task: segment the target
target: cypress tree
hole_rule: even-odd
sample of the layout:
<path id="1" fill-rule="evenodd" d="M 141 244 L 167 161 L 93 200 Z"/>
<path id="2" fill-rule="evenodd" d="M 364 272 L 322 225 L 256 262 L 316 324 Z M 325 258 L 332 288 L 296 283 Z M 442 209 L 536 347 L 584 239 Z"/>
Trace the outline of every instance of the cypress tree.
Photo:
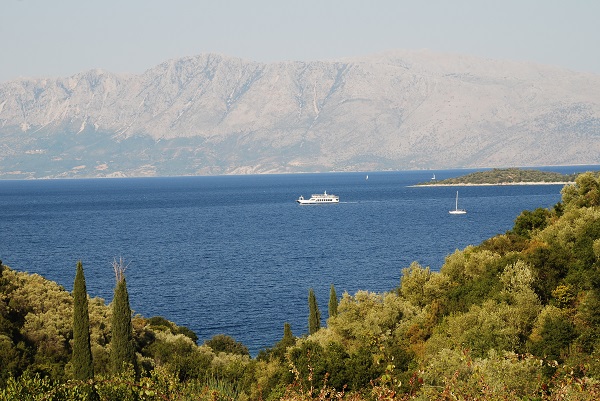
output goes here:
<path id="1" fill-rule="evenodd" d="M 78 260 L 76 270 L 76 274 L 73 289 L 74 308 L 73 309 L 73 340 L 72 361 L 74 377 L 79 380 L 86 381 L 94 377 L 93 362 L 91 350 L 89 324 L 88 302 L 86 286 L 82 262 Z"/>
<path id="2" fill-rule="evenodd" d="M 282 340 L 282 342 L 289 343 L 291 342 L 292 344 L 294 341 L 294 337 L 291 329 L 291 325 L 289 323 L 285 322 L 284 325 L 284 332 Z"/>
<path id="3" fill-rule="evenodd" d="M 292 333 L 291 326 L 287 321 L 284 326 L 283 338 L 278 342 L 275 345 L 271 350 L 267 350 L 261 351 L 257 357 L 257 359 L 261 360 L 277 359 L 282 362 L 285 362 L 286 358 L 285 356 L 287 348 L 294 345 L 296 342 L 296 340 Z"/>
<path id="4" fill-rule="evenodd" d="M 309 335 L 316 333 L 320 329 L 321 325 L 321 318 L 317 303 L 316 297 L 312 288 L 309 291 L 309 295 L 308 299 L 309 303 L 309 317 L 308 321 Z"/>
<path id="5" fill-rule="evenodd" d="M 328 309 L 329 317 L 337 316 L 338 302 L 337 295 L 333 284 L 331 284 L 330 291 L 330 296 L 329 300 Z"/>
<path id="6" fill-rule="evenodd" d="M 116 374 L 125 370 L 128 365 L 132 365 L 137 375 L 137 367 L 135 349 L 133 341 L 131 316 L 132 312 L 130 306 L 128 293 L 124 273 L 125 269 L 122 259 L 118 262 L 114 261 L 113 265 L 117 281 L 112 306 L 112 327 L 111 350 L 110 355 L 111 371 Z"/>

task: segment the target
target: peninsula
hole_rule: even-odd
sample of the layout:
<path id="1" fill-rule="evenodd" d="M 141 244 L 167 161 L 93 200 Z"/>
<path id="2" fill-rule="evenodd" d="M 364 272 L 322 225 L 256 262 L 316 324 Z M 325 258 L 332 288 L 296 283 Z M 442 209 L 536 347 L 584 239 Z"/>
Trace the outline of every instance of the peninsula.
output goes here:
<path id="1" fill-rule="evenodd" d="M 484 185 L 506 185 L 561 184 L 574 183 L 577 174 L 565 174 L 536 170 L 515 168 L 499 169 L 495 169 L 471 173 L 463 176 L 441 180 L 434 180 L 417 184 L 417 186 L 453 186 Z"/>

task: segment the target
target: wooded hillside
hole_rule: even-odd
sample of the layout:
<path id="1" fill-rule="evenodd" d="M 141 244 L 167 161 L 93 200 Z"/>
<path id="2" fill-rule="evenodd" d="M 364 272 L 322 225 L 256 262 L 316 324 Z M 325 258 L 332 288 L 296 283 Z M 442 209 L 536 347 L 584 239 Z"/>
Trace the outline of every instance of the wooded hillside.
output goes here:
<path id="1" fill-rule="evenodd" d="M 578 174 L 564 174 L 555 172 L 515 168 L 508 168 L 506 169 L 494 169 L 470 173 L 462 176 L 440 180 L 431 180 L 427 182 L 420 183 L 419 185 L 496 185 L 509 184 L 532 183 L 557 183 L 561 184 L 574 182 Z"/>

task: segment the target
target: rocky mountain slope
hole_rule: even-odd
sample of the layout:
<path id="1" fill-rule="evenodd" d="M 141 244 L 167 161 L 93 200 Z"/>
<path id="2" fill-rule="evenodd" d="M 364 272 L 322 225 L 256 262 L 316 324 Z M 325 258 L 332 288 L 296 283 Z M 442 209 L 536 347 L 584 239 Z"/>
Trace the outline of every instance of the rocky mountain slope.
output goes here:
<path id="1" fill-rule="evenodd" d="M 212 54 L 167 61 L 139 75 L 119 75 L 96 69 L 65 78 L 21 79 L 0 84 L 0 178 L 86 177 L 336 171 L 430 168 L 523 166 L 600 163 L 600 75 L 580 73 L 546 66 L 419 51 L 399 51 L 359 58 L 333 61 L 260 63 Z"/>

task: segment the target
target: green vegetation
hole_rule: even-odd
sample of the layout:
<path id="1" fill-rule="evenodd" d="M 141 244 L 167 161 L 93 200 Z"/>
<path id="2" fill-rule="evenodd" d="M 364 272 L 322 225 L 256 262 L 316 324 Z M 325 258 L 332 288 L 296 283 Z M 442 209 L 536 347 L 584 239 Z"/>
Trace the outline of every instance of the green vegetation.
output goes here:
<path id="1" fill-rule="evenodd" d="M 222 352 L 230 354 L 243 355 L 250 356 L 248 348 L 241 343 L 236 341 L 232 338 L 226 335 L 222 334 L 218 334 L 213 337 L 209 340 L 204 343 L 209 347 L 215 352 Z"/>
<path id="2" fill-rule="evenodd" d="M 330 296 L 328 306 L 328 313 L 329 317 L 333 317 L 337 315 L 338 307 L 338 300 L 334 285 L 332 284 L 331 283 L 330 290 Z"/>
<path id="3" fill-rule="evenodd" d="M 76 268 L 76 273 L 73 290 L 73 301 L 74 305 L 73 314 L 73 338 L 72 363 L 74 378 L 85 381 L 94 377 L 92 356 L 90 339 L 87 291 L 82 263 L 79 261 Z"/>
<path id="4" fill-rule="evenodd" d="M 116 285 L 112 305 L 111 340 L 110 342 L 111 346 L 110 357 L 111 371 L 116 374 L 126 371 L 130 367 L 137 372 L 137 359 L 135 353 L 135 348 L 132 331 L 133 331 L 131 319 L 132 315 L 126 283 L 125 275 L 124 275 L 126 267 L 121 258 L 120 261 L 114 261 L 113 264 L 116 280 Z"/>
<path id="5" fill-rule="evenodd" d="M 219 335 L 199 346 L 194 333 L 160 317 L 144 318 L 123 310 L 129 324 L 138 372 L 132 364 L 117 372 L 109 371 L 112 344 L 116 340 L 117 288 L 111 309 L 98 298 L 88 298 L 89 330 L 95 377 L 86 380 L 72 374 L 76 356 L 75 309 L 82 305 L 80 296 L 71 295 L 56 283 L 0 265 L 0 400 L 85 400 L 91 383 L 99 400 L 188 400 L 291 401 L 328 400 L 371 401 L 430 400 L 600 400 L 600 175 L 587 172 L 562 189 L 562 201 L 553 208 L 522 212 L 510 231 L 448 255 L 439 273 L 415 263 L 403 269 L 400 285 L 384 293 L 359 291 L 352 295 L 345 292 L 324 327 L 315 319 L 311 332 L 296 338 L 286 322 L 281 340 L 252 359 L 244 346 L 226 335 Z M 309 316 L 318 316 L 313 290 L 309 290 Z"/>
<path id="6" fill-rule="evenodd" d="M 438 181 L 434 180 L 418 184 L 419 185 L 494 185 L 507 184 L 530 183 L 569 183 L 574 182 L 577 174 L 564 175 L 560 173 L 526 169 L 512 168 L 506 169 L 495 169 L 471 173 L 460 177 L 446 179 Z"/>
<path id="7" fill-rule="evenodd" d="M 94 378 L 93 361 L 92 357 L 88 308 L 88 297 L 82 263 L 80 260 L 76 267 L 76 273 L 73 290 L 73 337 L 72 356 L 71 360 L 73 376 L 76 380 L 86 382 Z M 88 400 L 98 400 L 97 393 L 90 387 L 86 391 Z"/>
<path id="8" fill-rule="evenodd" d="M 309 289 L 308 301 L 309 311 L 308 324 L 309 334 L 313 334 L 317 332 L 321 327 L 321 317 L 316 298 L 313 288 Z"/>

